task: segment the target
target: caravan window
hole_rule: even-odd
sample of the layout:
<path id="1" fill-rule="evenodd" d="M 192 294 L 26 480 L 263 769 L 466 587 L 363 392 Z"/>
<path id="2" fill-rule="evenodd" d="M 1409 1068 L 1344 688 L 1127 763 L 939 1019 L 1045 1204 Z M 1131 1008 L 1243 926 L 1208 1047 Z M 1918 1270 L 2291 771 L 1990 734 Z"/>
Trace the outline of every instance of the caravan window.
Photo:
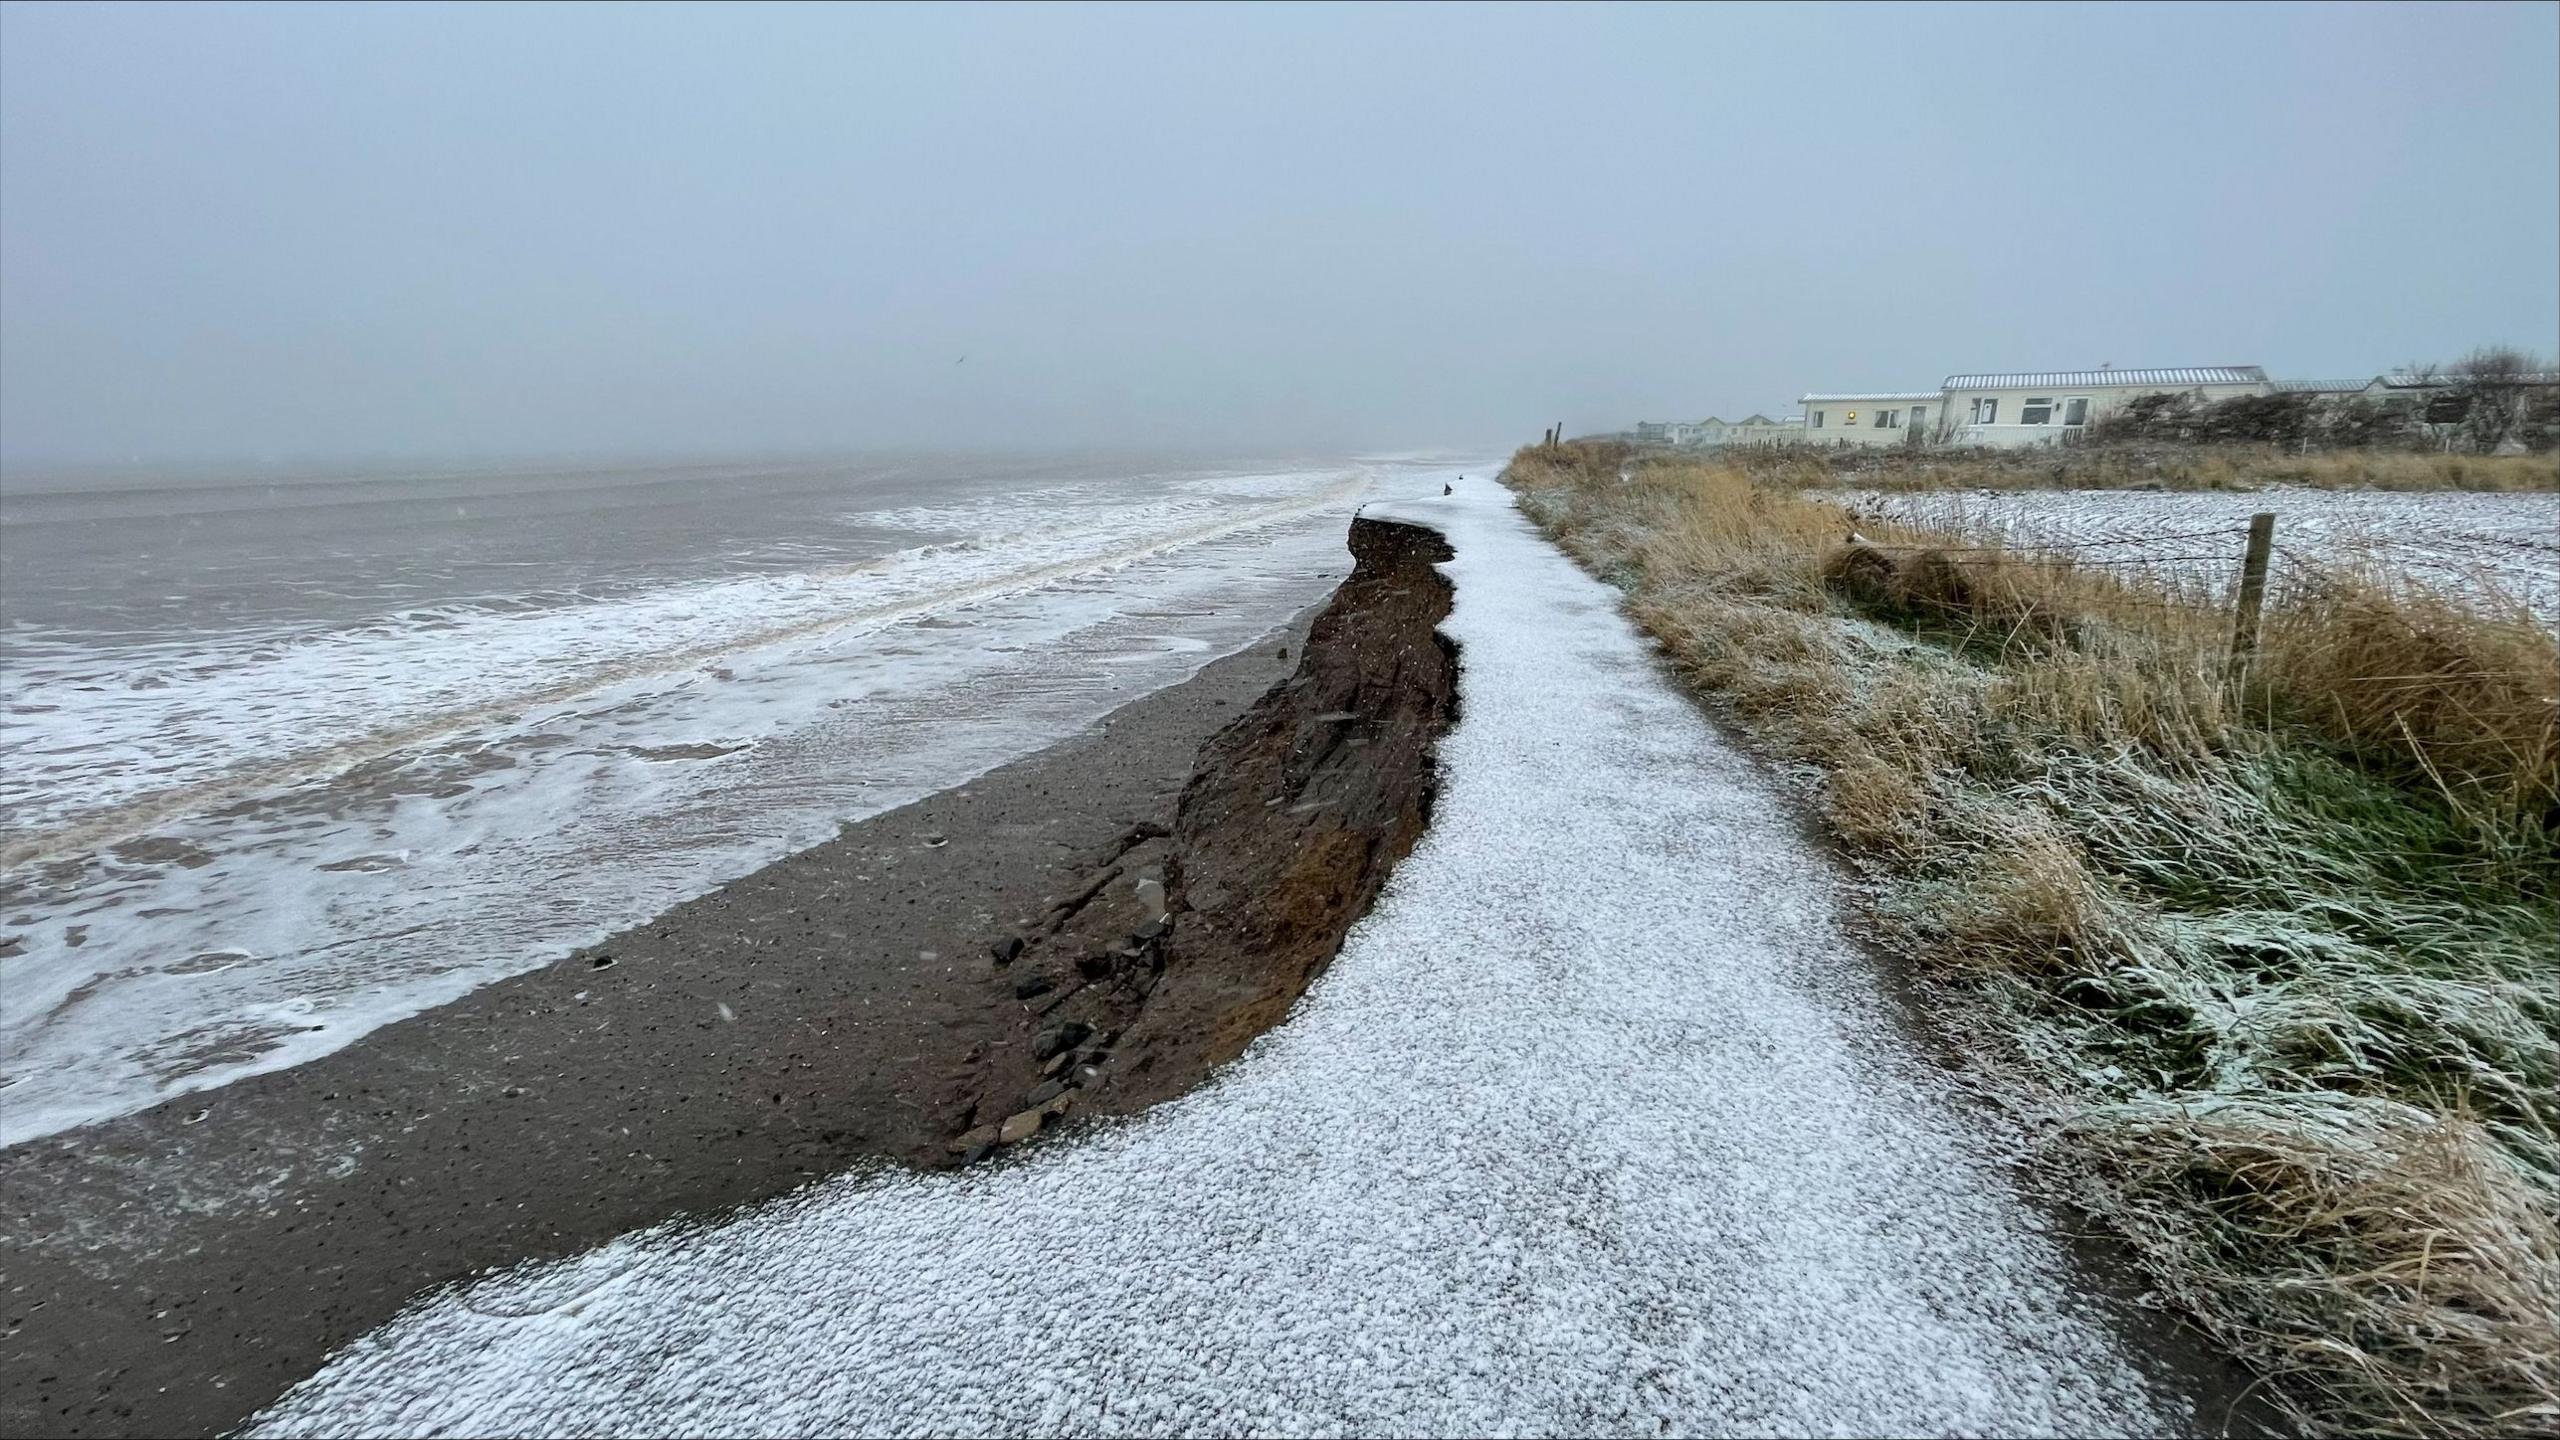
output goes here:
<path id="1" fill-rule="evenodd" d="M 1998 398 L 1975 397 L 1971 403 L 1971 423 L 1984 425 L 1997 424 Z"/>
<path id="2" fill-rule="evenodd" d="M 2083 425 L 2087 422 L 2089 403 L 2088 397 L 2074 397 L 2064 401 L 2063 424 L 2071 426 Z"/>
<path id="3" fill-rule="evenodd" d="M 1825 424 L 1825 411 L 1817 410 L 1812 413 L 1812 425 L 1816 428 L 1822 428 Z"/>
<path id="4" fill-rule="evenodd" d="M 2027 425 L 2042 425 L 2050 423 L 2054 404 L 2050 398 L 2035 398 L 2024 400 L 2019 423 Z"/>
<path id="5" fill-rule="evenodd" d="M 1909 420 L 1910 425 L 1915 428 L 1923 426 L 1926 421 L 1926 406 L 1916 406 L 1911 409 Z"/>

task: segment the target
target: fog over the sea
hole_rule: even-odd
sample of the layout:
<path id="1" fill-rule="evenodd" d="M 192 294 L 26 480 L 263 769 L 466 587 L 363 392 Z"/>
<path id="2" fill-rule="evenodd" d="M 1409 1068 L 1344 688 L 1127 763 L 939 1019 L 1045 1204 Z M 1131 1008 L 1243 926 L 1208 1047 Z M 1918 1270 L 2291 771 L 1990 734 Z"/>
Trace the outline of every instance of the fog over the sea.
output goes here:
<path id="1" fill-rule="evenodd" d="M 1931 385 L 1948 370 L 2249 362 L 2303 378 L 2362 373 L 2491 341 L 2560 349 L 2560 8 L 2517 6 L 1811 8 L 123 8 L 10 5 L 0 17 L 0 466 L 570 455 L 702 455 L 919 447 L 1327 448 L 1511 442 L 1561 419 L 1573 430 L 1787 408 L 1801 390 Z"/>

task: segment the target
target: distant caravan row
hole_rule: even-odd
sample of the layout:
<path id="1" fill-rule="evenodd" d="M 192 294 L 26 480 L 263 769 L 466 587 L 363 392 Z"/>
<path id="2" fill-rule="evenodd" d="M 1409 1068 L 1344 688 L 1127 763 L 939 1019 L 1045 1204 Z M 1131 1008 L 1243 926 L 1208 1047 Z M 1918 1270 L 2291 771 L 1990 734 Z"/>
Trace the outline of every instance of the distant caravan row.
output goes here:
<path id="1" fill-rule="evenodd" d="M 2293 397 L 2302 402 L 2357 403 L 2419 432 L 2459 427 L 2469 418 L 2483 377 L 2431 370 L 2401 371 L 2344 381 L 2272 381 L 2261 366 L 2243 365 L 1948 375 L 1935 390 L 1806 393 L 1801 415 L 1776 421 L 1757 414 L 1742 422 L 1640 423 L 1634 429 L 1639 442 L 1696 448 L 1801 443 L 1827 447 L 1978 446 L 2013 448 L 2076 443 L 2104 420 L 2171 415 L 2246 397 Z M 2536 371 L 2497 377 L 2514 392 L 2512 408 L 2548 409 L 2560 374 Z"/>
<path id="2" fill-rule="evenodd" d="M 2095 421 L 2144 395 L 2181 392 L 2202 403 L 2272 392 L 2275 387 L 2261 367 L 2252 365 L 1948 375 L 1935 391 L 1809 393 L 1803 397 L 1806 440 L 1821 445 L 1880 446 L 1931 443 L 2012 447 L 2068 443 Z"/>
<path id="3" fill-rule="evenodd" d="M 1741 420 L 1728 422 L 1714 416 L 1699 422 L 1640 422 L 1634 429 L 1639 442 L 1686 447 L 1711 447 L 1764 446 L 1802 443 L 1805 439 L 1804 418 L 1773 419 L 1757 412 Z"/>

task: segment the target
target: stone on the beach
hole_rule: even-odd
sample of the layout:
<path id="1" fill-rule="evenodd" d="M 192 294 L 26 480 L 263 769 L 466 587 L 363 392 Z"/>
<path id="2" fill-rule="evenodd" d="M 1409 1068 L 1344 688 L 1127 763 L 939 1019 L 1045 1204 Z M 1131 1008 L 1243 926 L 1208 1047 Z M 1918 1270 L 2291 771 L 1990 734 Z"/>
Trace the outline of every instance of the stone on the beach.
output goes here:
<path id="1" fill-rule="evenodd" d="M 1054 1076 L 1068 1067 L 1075 1058 L 1073 1051 L 1062 1051 L 1047 1062 L 1042 1071 L 1043 1076 Z"/>
<path id="2" fill-rule="evenodd" d="M 990 944 L 990 951 L 996 965 L 1001 966 L 1009 964 L 1020 954 L 1025 944 L 1019 935 L 1008 935 Z"/>
<path id="3" fill-rule="evenodd" d="M 996 1124 L 980 1125 L 948 1141 L 947 1148 L 952 1153 L 964 1154 L 998 1142 L 999 1128 Z"/>
<path id="4" fill-rule="evenodd" d="M 1053 988 L 1053 983 L 1047 976 L 1034 973 L 1023 976 L 1015 983 L 1014 992 L 1017 999 L 1030 999 L 1046 993 Z"/>
<path id="5" fill-rule="evenodd" d="M 1033 1107 L 1043 1106 L 1066 1090 L 1066 1081 L 1054 1078 L 1044 1081 L 1029 1094 L 1026 1103 Z"/>
<path id="6" fill-rule="evenodd" d="M 1060 1021 L 1042 1030 L 1035 1038 L 1034 1047 L 1035 1058 L 1045 1060 L 1073 1048 L 1093 1033 L 1091 1027 L 1083 1022 L 1071 1019 Z"/>
<path id="7" fill-rule="evenodd" d="M 1017 1113 L 1006 1119 L 998 1129 L 998 1139 L 1002 1144 L 1015 1144 L 1037 1133 L 1049 1113 L 1045 1109 L 1034 1107 Z"/>

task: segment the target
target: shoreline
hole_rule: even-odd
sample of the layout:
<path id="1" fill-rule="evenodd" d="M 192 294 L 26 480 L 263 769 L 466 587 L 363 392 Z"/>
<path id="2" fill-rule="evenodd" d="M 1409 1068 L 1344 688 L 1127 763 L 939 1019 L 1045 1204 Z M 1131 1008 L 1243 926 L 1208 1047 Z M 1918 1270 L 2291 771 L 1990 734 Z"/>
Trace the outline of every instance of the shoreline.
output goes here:
<path id="1" fill-rule="evenodd" d="M 426 1290 L 492 1268 L 575 1254 L 665 1219 L 718 1215 L 865 1164 L 963 1164 L 1035 1132 L 1077 1100 L 1087 1113 L 1130 1113 L 1186 1090 L 1287 1011 L 1422 827 L 1436 724 L 1399 713 L 1372 727 L 1346 721 L 1409 690 L 1416 633 L 1454 686 L 1454 660 L 1428 641 L 1439 613 L 1410 603 L 1429 560 L 1378 549 L 1379 526 L 1353 525 L 1358 565 L 1330 599 L 1178 684 L 1129 703 L 1083 734 L 842 832 L 575 954 L 387 1027 L 330 1056 L 0 1151 L 9 1225 L 0 1432 L 62 1434 L 225 1433 Z M 1301 875 L 1310 848 L 1334 861 Z"/>

